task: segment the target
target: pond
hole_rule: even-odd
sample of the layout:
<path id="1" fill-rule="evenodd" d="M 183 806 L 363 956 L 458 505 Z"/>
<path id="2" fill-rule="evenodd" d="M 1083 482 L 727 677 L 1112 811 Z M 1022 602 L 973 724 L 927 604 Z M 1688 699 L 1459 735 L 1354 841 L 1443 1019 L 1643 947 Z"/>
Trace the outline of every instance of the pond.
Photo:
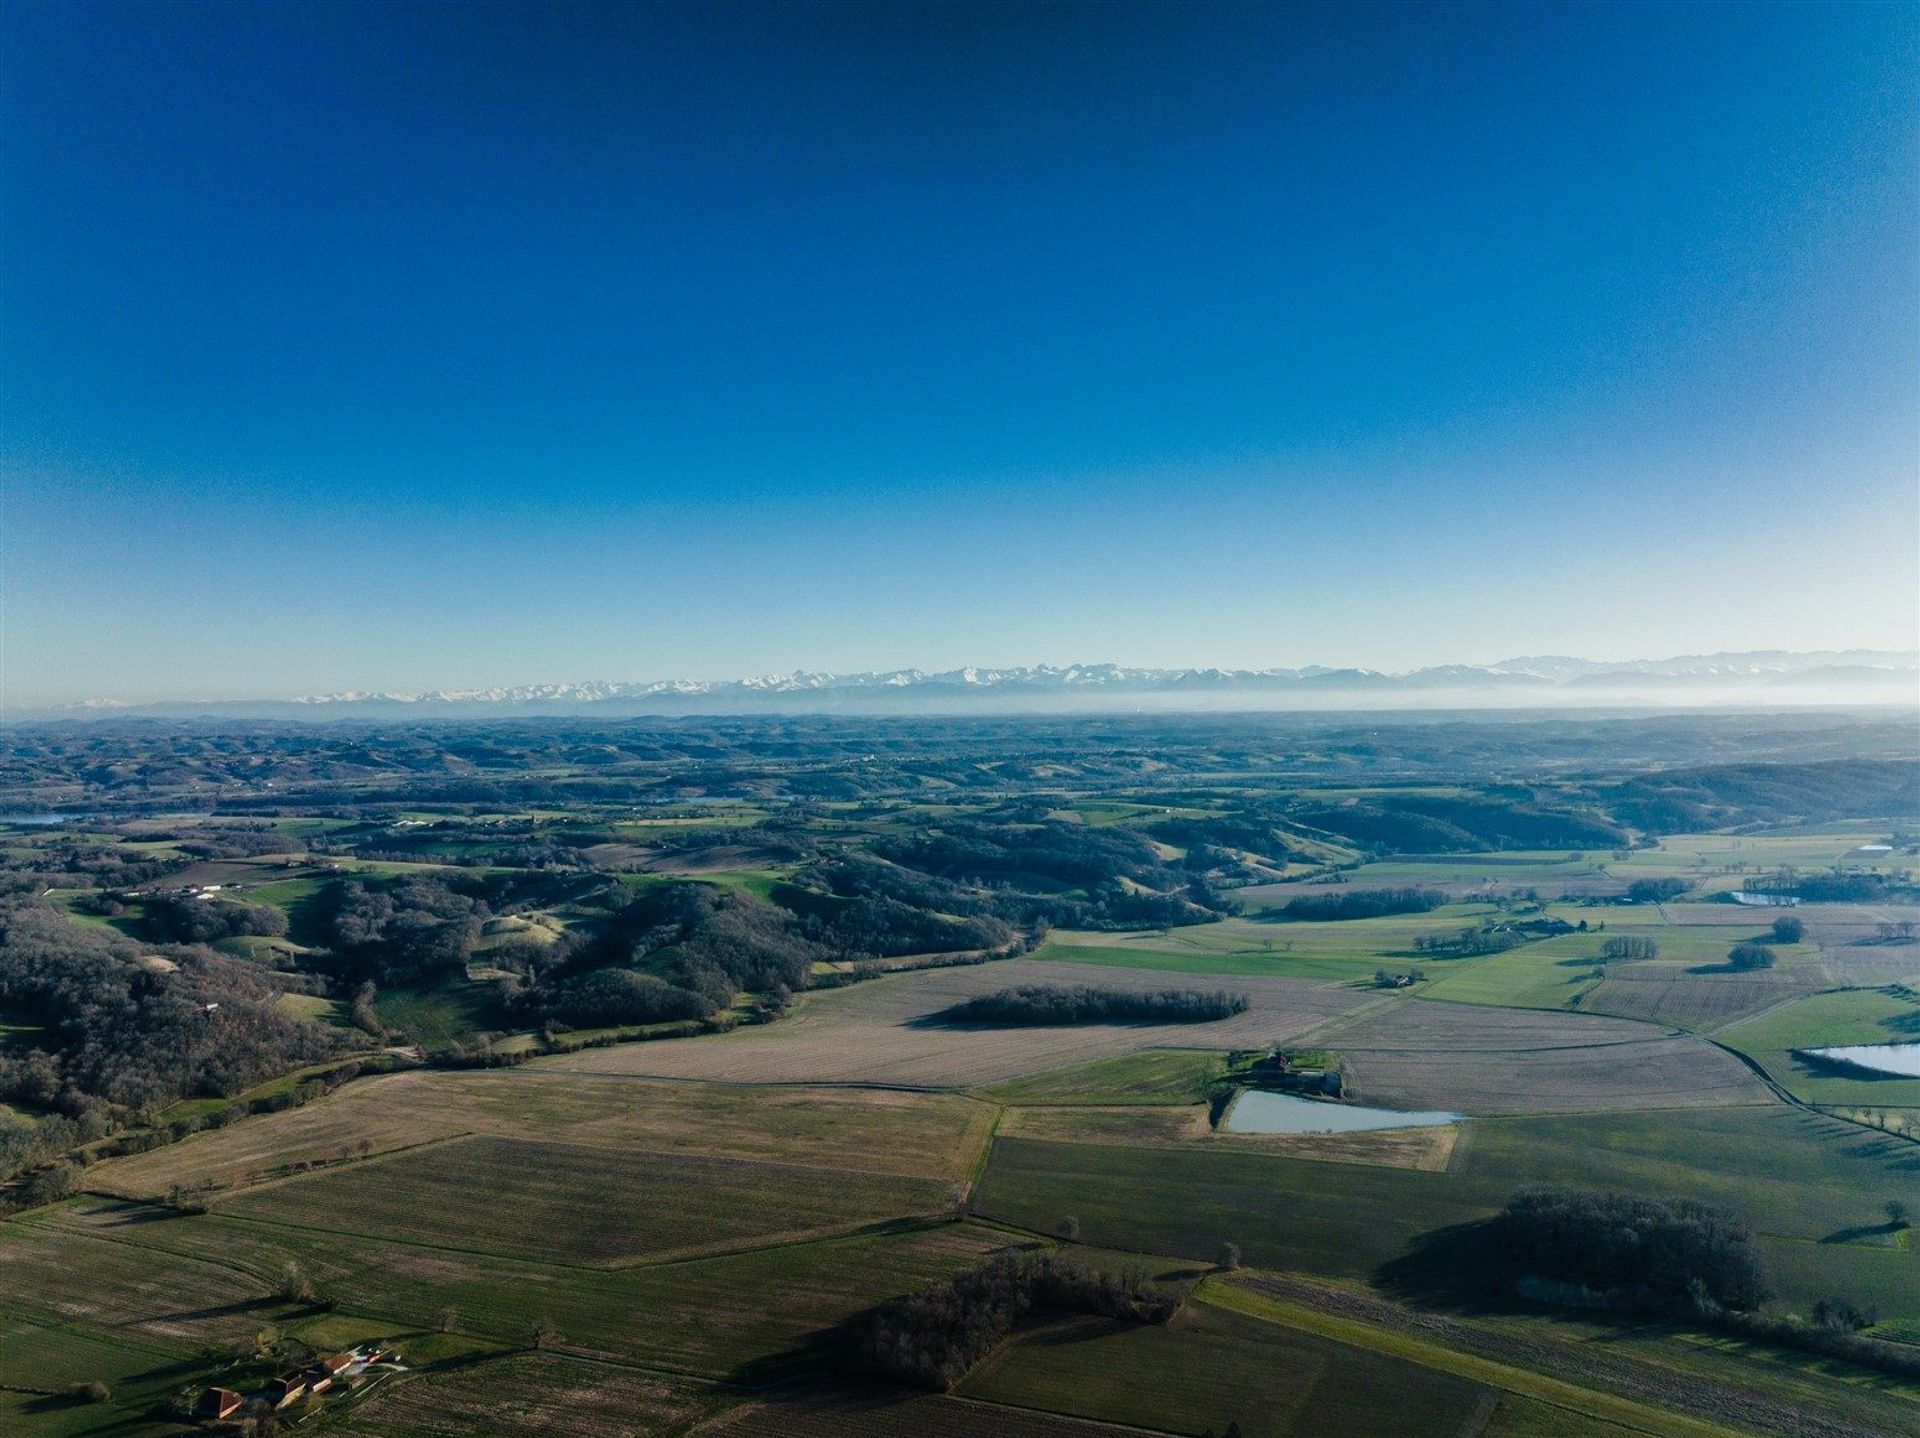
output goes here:
<path id="1" fill-rule="evenodd" d="M 1920 1078 L 1920 1043 L 1892 1044 L 1843 1046 L 1806 1050 L 1812 1056 L 1851 1064 L 1885 1074 Z"/>
<path id="2" fill-rule="evenodd" d="M 1232 1103 L 1221 1124 L 1224 1132 L 1274 1134 L 1351 1132 L 1442 1125 L 1459 1121 L 1464 1116 L 1450 1111 L 1400 1111 L 1320 1101 L 1263 1090 L 1246 1090 Z"/>

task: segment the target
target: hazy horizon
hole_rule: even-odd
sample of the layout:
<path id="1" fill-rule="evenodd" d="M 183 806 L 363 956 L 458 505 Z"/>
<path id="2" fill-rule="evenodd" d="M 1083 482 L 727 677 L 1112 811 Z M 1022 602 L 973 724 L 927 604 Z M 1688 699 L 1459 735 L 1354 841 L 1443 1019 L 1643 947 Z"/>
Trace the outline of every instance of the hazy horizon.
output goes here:
<path id="1" fill-rule="evenodd" d="M 516 712 L 823 712 L 837 708 L 931 712 L 964 694 L 953 710 L 1064 712 L 1132 706 L 1148 709 L 1482 708 L 1620 706 L 1692 708 L 1736 704 L 1920 707 L 1920 652 L 1854 649 L 1835 651 L 1748 651 L 1611 660 L 1561 655 L 1509 656 L 1502 660 L 1386 670 L 1362 665 L 1243 666 L 1139 666 L 1100 661 L 1032 665 L 901 666 L 863 671 L 792 670 L 750 675 L 573 676 L 454 687 L 353 688 L 295 694 L 239 691 L 136 698 L 101 694 L 50 704 L 16 704 L 0 710 L 0 718 L 191 710 L 197 704 L 237 714 L 391 710 L 424 703 L 478 714 L 489 704 Z"/>
<path id="2" fill-rule="evenodd" d="M 933 676 L 971 670 L 990 672 L 1105 668 L 1254 674 L 1293 671 L 1359 672 L 1398 677 L 1444 668 L 1496 669 L 1529 660 L 1564 659 L 1600 665 L 1660 664 L 1685 659 L 1748 654 L 1863 654 L 1912 662 L 1920 658 L 1920 649 L 1853 644 L 1796 648 L 1716 649 L 1672 653 L 1599 655 L 1551 649 L 1486 658 L 1439 657 L 1408 664 L 1380 664 L 1341 660 L 1335 657 L 1249 663 L 1143 662 L 1105 657 L 1078 659 L 1058 655 L 1011 663 L 990 663 L 972 659 L 946 664 L 905 662 L 840 668 L 803 664 L 741 672 L 555 672 L 549 668 L 530 673 L 496 673 L 454 682 L 363 682 L 277 689 L 231 677 L 223 686 L 197 687 L 190 683 L 154 690 L 124 690 L 105 687 L 89 691 L 34 695 L 0 678 L 6 692 L 0 708 L 25 712 L 97 705 L 136 707 L 172 703 L 302 700 L 313 697 L 343 695 L 417 695 L 560 686 L 670 684 L 681 683 L 720 685 L 806 676 L 839 678 L 907 673 Z"/>

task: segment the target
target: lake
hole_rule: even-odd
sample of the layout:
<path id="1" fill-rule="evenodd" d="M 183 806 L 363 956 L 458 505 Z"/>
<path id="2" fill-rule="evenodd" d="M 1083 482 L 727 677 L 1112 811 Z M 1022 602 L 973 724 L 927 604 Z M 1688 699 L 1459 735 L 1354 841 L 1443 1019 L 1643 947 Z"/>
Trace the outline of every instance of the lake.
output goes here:
<path id="1" fill-rule="evenodd" d="M 1279 1134 L 1349 1132 L 1443 1125 L 1459 1121 L 1463 1115 L 1446 1111 L 1402 1111 L 1317 1101 L 1293 1095 L 1259 1090 L 1247 1090 L 1233 1102 L 1222 1122 L 1223 1131 L 1239 1133 Z"/>
<path id="2" fill-rule="evenodd" d="M 1841 1046 L 1807 1050 L 1811 1055 L 1846 1062 L 1881 1073 L 1920 1078 L 1920 1042 L 1894 1044 Z"/>

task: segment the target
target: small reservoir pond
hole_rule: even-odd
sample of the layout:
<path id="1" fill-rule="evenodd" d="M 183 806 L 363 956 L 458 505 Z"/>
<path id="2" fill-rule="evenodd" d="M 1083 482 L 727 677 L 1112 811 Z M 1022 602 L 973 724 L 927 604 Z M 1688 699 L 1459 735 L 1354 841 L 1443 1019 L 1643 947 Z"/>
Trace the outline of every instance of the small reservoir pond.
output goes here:
<path id="1" fill-rule="evenodd" d="M 1222 1131 L 1255 1134 L 1293 1134 L 1350 1132 L 1445 1125 L 1459 1121 L 1464 1116 L 1450 1111 L 1402 1111 L 1317 1101 L 1290 1094 L 1248 1089 L 1233 1102 L 1222 1121 Z"/>
<path id="2" fill-rule="evenodd" d="M 1920 1043 L 1841 1046 L 1807 1050 L 1811 1055 L 1849 1063 L 1885 1074 L 1920 1078 Z"/>

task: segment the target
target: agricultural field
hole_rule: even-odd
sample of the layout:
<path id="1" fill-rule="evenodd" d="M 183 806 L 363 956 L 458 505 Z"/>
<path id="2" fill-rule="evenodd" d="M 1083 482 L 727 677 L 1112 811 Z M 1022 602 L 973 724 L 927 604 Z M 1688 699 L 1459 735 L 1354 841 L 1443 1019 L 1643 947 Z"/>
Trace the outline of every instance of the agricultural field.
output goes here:
<path id="1" fill-rule="evenodd" d="M 483 1430 L 504 1438 L 600 1438 L 627 1432 L 668 1433 L 683 1431 L 719 1406 L 702 1387 L 602 1365 L 586 1365 L 554 1355 L 508 1355 L 441 1373 L 390 1381 L 355 1408 L 349 1422 L 327 1429 L 346 1438 L 457 1438 Z"/>
<path id="2" fill-rule="evenodd" d="M 1911 1042 L 1920 1036 L 1920 1000 L 1911 989 L 1890 987 L 1833 991 L 1804 998 L 1723 1030 L 1719 1039 L 1759 1063 L 1773 1079 L 1803 1101 L 1837 1107 L 1920 1108 L 1920 1079 L 1870 1076 L 1827 1069 L 1794 1055 L 1793 1050 L 1827 1046 Z"/>
<path id="3" fill-rule="evenodd" d="M 836 1166 L 829 1168 L 476 1136 L 455 1139 L 273 1183 L 216 1203 L 214 1212 L 239 1221 L 354 1236 L 375 1234 L 396 1243 L 569 1264 L 614 1266 L 645 1257 L 658 1260 L 855 1227 L 902 1216 L 931 1215 L 952 1204 L 950 1185 Z"/>
<path id="4" fill-rule="evenodd" d="M 925 1438 L 1128 1438 L 1140 1431 L 1137 1427 L 1102 1424 L 1053 1413 L 992 1406 L 948 1395 L 905 1394 L 895 1390 L 858 1390 L 850 1391 L 809 1391 L 783 1398 L 753 1399 L 743 1403 L 710 1431 L 731 1438 L 898 1438 L 902 1435 L 921 1435 Z"/>
<path id="5" fill-rule="evenodd" d="M 1077 1104 L 1009 1108 L 1001 1119 L 995 1137 L 1043 1140 L 1070 1144 L 1103 1143 L 1135 1148 L 1157 1146 L 1186 1151 L 1197 1145 L 1216 1150 L 1272 1154 L 1323 1163 L 1384 1165 L 1438 1172 L 1448 1169 L 1463 1128 L 1453 1124 L 1342 1133 L 1286 1134 L 1229 1133 L 1212 1125 L 1206 1108 L 1173 1106 L 1105 1107 Z"/>
<path id="6" fill-rule="evenodd" d="M 939 1023 L 939 1012 L 965 999 L 1018 984 L 1079 984 L 1091 981 L 1083 966 L 1020 958 L 999 963 L 893 975 L 809 996 L 778 1025 L 740 1029 L 722 1036 L 631 1045 L 536 1061 L 536 1067 L 595 1074 L 627 1073 L 666 1078 L 784 1083 L 828 1082 L 961 1088 L 1004 1081 L 1044 1070 L 1197 1041 L 1199 1029 L 1222 1050 L 1290 1040 L 1334 1016 L 1369 1002 L 1367 995 L 1339 985 L 1290 978 L 1238 980 L 1231 987 L 1251 1000 L 1245 1013 L 1203 1026 L 1172 1024 L 1096 1025 L 1049 1031 L 970 1029 Z M 1167 974 L 1102 972 L 1099 983 L 1149 992 L 1167 987 Z M 1216 982 L 1194 982 L 1194 988 L 1221 988 Z"/>
<path id="7" fill-rule="evenodd" d="M 1082 1417 L 1134 1423 L 1173 1433 L 1219 1432 L 1234 1421 L 1249 1438 L 1330 1437 L 1354 1433 L 1472 1434 L 1497 1396 L 1480 1385 L 1399 1359 L 1274 1325 L 1201 1303 L 1166 1328 L 1087 1317 L 1036 1329 L 971 1374 L 960 1393 L 1016 1407 L 1062 1411 Z"/>
<path id="8" fill-rule="evenodd" d="M 1893 1244 L 1883 1221 L 1887 1199 L 1920 1205 L 1920 1171 L 1905 1140 L 1774 1105 L 1729 1111 L 1675 1110 L 1668 1113 L 1526 1117 L 1471 1123 L 1443 1173 L 1393 1166 L 1330 1163 L 1293 1156 L 1201 1147 L 1182 1150 L 1003 1138 L 997 1142 L 974 1207 L 984 1215 L 1045 1233 L 1071 1214 L 1088 1242 L 1113 1245 L 1123 1237 L 1149 1251 L 1205 1260 L 1225 1242 L 1237 1243 L 1251 1266 L 1341 1278 L 1364 1278 L 1414 1246 L 1419 1236 L 1489 1215 L 1514 1191 L 1536 1183 L 1565 1183 L 1651 1194 L 1686 1192 L 1738 1211 L 1779 1253 L 1812 1245 L 1838 1250 L 1854 1245 L 1872 1250 L 1858 1273 L 1888 1318 L 1920 1310 L 1920 1250 Z M 1809 1286 L 1793 1293 L 1808 1303 L 1821 1295 Z M 1799 1285 L 1804 1269 L 1778 1279 Z"/>
<path id="9" fill-rule="evenodd" d="M 1315 1042 L 1335 1047 L 1345 1061 L 1350 1089 L 1360 1100 L 1402 1108 L 1443 1107 L 1474 1116 L 1535 1112 L 1721 1107 L 1766 1103 L 1770 1097 L 1762 1081 L 1737 1059 L 1705 1040 L 1652 1025 L 1594 1015 L 1510 1009 L 1402 998 L 1315 1033 Z"/>
<path id="10" fill-rule="evenodd" d="M 273 1291 L 289 1262 L 307 1274 L 338 1317 L 365 1319 L 411 1348 L 433 1333 L 440 1314 L 451 1309 L 463 1340 L 513 1348 L 543 1318 L 556 1326 L 559 1348 L 709 1379 L 783 1376 L 810 1363 L 809 1344 L 847 1316 L 896 1292 L 910 1291 L 971 1262 L 1005 1241 L 1005 1235 L 970 1224 L 942 1223 L 767 1246 L 716 1256 L 609 1269 L 556 1264 L 397 1242 L 369 1233 L 344 1241 L 335 1233 L 205 1214 L 184 1216 L 106 1201 L 87 1201 L 34 1226 L 33 1244 L 44 1265 L 66 1265 L 68 1277 L 46 1276 L 47 1308 L 111 1331 L 139 1319 L 139 1332 L 217 1346 L 244 1342 L 263 1325 L 300 1317 L 304 1306 L 276 1301 Z M 100 1272 L 102 1256 L 122 1254 L 151 1289 L 194 1295 L 197 1308 L 148 1302 L 106 1309 L 75 1302 L 87 1272 Z M 228 1295 L 214 1304 L 198 1299 L 209 1287 L 203 1275 L 229 1274 Z"/>
<path id="11" fill-rule="evenodd" d="M 507 1071 L 412 1071 L 374 1077 L 345 1086 L 320 1102 L 197 1134 L 177 1144 L 99 1164 L 89 1175 L 90 1188 L 131 1197 L 157 1197 L 173 1184 L 228 1189 L 282 1175 L 301 1163 L 313 1165 L 378 1155 L 467 1135 L 547 1141 L 774 1162 L 788 1160 L 823 1167 L 844 1164 L 880 1174 L 951 1181 L 970 1173 L 984 1149 L 993 1114 L 991 1106 L 956 1097 L 879 1089 L 809 1089 L 661 1083 L 523 1069 Z"/>
<path id="12" fill-rule="evenodd" d="M 1219 1051 L 1161 1048 L 1144 1050 L 1118 1059 L 1102 1060 L 1076 1067 L 1049 1071 L 982 1089 L 979 1096 L 1006 1105 L 1127 1105 L 1204 1103 L 1228 1066 Z"/>
<path id="13" fill-rule="evenodd" d="M 174 1438 L 166 1407 L 210 1383 L 257 1384 L 285 1355 L 384 1345 L 405 1367 L 301 1410 L 300 1431 L 360 1438 L 652 1434 L 1056 1438 L 1413 1433 L 1493 1438 L 1920 1434 L 1920 1384 L 1885 1356 L 1920 1350 L 1920 1082 L 1819 1070 L 1795 1049 L 1912 1040 L 1919 1028 L 1916 862 L 1896 810 L 1832 819 L 1827 781 L 1761 785 L 1690 768 L 1672 791 L 1728 830 L 1642 828 L 1686 727 L 1426 729 L 1305 734 L 1286 752 L 1242 727 L 1141 727 L 1137 752 L 1026 721 L 982 730 L 689 726 L 556 742 L 539 726 L 472 737 L 470 751 L 538 786 L 537 800 L 433 798 L 439 738 L 368 734 L 382 765 L 244 736 L 182 752 L 129 815 L 54 746 L 34 759 L 49 793 L 91 794 L 84 821 L 0 833 L 15 879 L 0 1046 L 0 1107 L 0 1301 L 0 1429 L 36 1434 Z M 1701 1311 L 1640 1313 L 1455 1287 L 1454 1248 L 1534 1185 L 1713 1206 L 1750 1237 L 1775 1338 L 1734 1332 Z M 1145 1276 L 1182 1300 L 1162 1324 L 1073 1309 L 1033 1311 L 941 1393 L 844 1373 L 846 1335 L 881 1307 L 1013 1254 L 1049 1254 L 1122 1285 Z M 21 980 L 75 957 L 87 984 L 125 971 L 121 1024 L 92 1030 Z M 948 1009 L 1014 987 L 1104 995 L 1075 1022 L 957 1023 Z M 1382 1128 L 1235 1133 L 1224 1116 L 1248 1087 L 1281 1090 L 1324 1127 L 1385 1108 Z M 1700 718 L 1701 754 L 1743 745 L 1791 771 L 1800 737 Z M 1814 1351 L 1815 1313 L 1851 1315 L 1873 1360 Z M 1751 880 L 1838 893 L 1776 910 L 1730 899 Z M 1169 1022 L 1181 991 L 1225 995 Z M 1755 941 L 1770 962 L 1738 969 L 1728 950 Z M 1451 1121 L 1396 1127 L 1395 1112 L 1437 1109 Z"/>
<path id="14" fill-rule="evenodd" d="M 1336 922 L 1319 922 L 1274 918 L 1229 918 L 1213 924 L 1184 929 L 1115 934 L 1056 932 L 1037 956 L 1048 960 L 1112 967 L 1135 967 L 1159 972 L 1242 977 L 1270 976 L 1342 982 L 1363 980 L 1385 961 L 1416 961 L 1415 940 L 1422 935 L 1473 926 L 1499 913 L 1488 904 L 1454 902 L 1428 913 Z M 1317 891 L 1308 886 L 1287 886 L 1286 900 Z M 1252 889 L 1235 892 L 1235 900 L 1251 904 Z M 1457 963 L 1467 968 L 1483 960 L 1469 959 Z"/>

